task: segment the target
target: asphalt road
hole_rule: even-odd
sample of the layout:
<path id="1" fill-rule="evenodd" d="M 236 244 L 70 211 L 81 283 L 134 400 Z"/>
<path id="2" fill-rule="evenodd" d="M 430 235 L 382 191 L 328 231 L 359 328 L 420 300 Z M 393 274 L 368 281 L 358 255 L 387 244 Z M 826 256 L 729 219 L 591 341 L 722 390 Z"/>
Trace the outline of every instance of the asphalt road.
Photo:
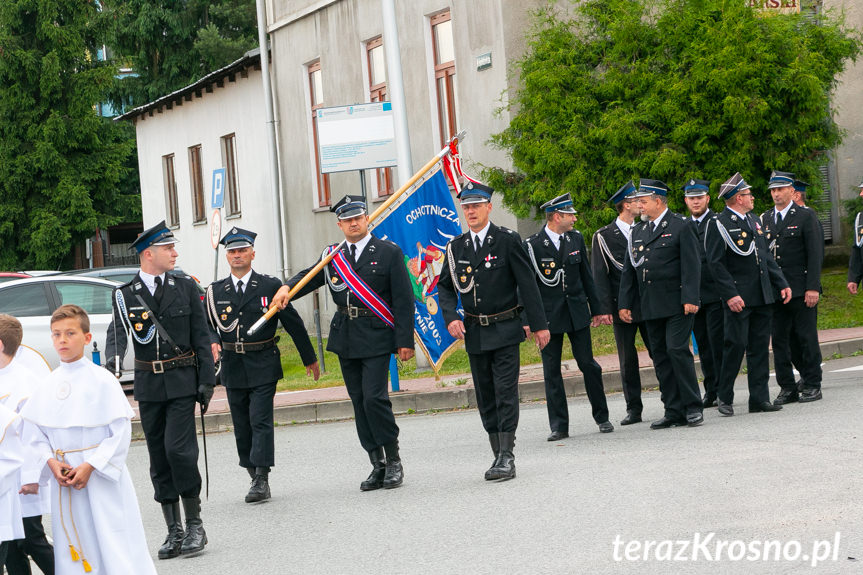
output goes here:
<path id="1" fill-rule="evenodd" d="M 809 404 L 794 404 L 777 413 L 747 414 L 745 379 L 738 378 L 735 416 L 727 419 L 708 409 L 703 427 L 651 431 L 648 422 L 623 428 L 617 425 L 625 410 L 621 394 L 608 396 L 615 433 L 599 434 L 585 397 L 570 400 L 571 438 L 548 444 L 545 404 L 523 405 L 516 447 L 517 479 L 499 484 L 485 482 L 482 475 L 493 459 L 476 410 L 398 418 L 406 480 L 402 489 L 361 493 L 358 485 L 371 469 L 350 422 L 281 427 L 276 430 L 277 463 L 271 477 L 273 500 L 256 506 L 243 503 L 249 477 L 237 464 L 232 434 L 209 435 L 210 495 L 202 509 L 210 544 L 199 557 L 157 561 L 157 570 L 163 574 L 402 573 L 863 573 L 863 511 L 860 494 L 863 472 L 860 413 L 863 402 L 863 357 L 850 357 L 825 364 L 824 400 Z M 159 506 L 151 498 L 145 445 L 136 442 L 129 456 L 152 556 L 165 535 Z M 663 413 L 657 391 L 645 395 L 646 419 L 657 419 Z M 812 568 L 813 555 L 827 556 Z M 767 548 L 768 561 L 756 555 Z M 860 366 L 861 370 L 835 371 Z"/>

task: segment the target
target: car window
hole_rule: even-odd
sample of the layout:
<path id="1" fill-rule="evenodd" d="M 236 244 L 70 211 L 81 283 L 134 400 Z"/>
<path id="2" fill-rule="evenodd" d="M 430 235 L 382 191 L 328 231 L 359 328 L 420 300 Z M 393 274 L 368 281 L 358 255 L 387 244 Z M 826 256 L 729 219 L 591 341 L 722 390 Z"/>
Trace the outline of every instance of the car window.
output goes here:
<path id="1" fill-rule="evenodd" d="M 75 304 L 80 306 L 89 314 L 110 314 L 112 311 L 111 302 L 112 288 L 108 286 L 71 282 L 56 282 L 55 286 L 60 297 L 60 304 Z"/>
<path id="2" fill-rule="evenodd" d="M 122 272 L 118 273 L 107 273 L 102 276 L 105 279 L 122 283 L 128 283 L 136 276 L 137 272 Z"/>
<path id="3" fill-rule="evenodd" d="M 40 284 L 30 284 L 22 286 L 12 287 L 6 289 L 0 290 L 0 312 L 17 317 L 24 317 L 45 316 L 50 315 L 49 306 L 43 286 Z"/>

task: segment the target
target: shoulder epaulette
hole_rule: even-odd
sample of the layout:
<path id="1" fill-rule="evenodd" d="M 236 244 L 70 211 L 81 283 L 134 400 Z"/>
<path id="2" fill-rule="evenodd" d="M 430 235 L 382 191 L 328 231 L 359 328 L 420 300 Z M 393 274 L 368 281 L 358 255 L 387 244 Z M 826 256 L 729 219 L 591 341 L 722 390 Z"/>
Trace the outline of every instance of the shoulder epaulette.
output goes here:
<path id="1" fill-rule="evenodd" d="M 180 272 L 176 272 L 172 270 L 172 271 L 166 273 L 166 275 L 170 275 L 172 277 L 179 279 L 184 279 L 192 281 L 196 281 L 191 276 L 185 273 Z"/>

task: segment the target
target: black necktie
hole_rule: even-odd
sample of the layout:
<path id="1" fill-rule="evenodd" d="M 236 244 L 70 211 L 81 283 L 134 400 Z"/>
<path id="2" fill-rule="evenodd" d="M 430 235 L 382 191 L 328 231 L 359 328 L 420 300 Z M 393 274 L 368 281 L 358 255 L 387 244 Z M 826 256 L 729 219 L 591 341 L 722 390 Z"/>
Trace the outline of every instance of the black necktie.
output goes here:
<path id="1" fill-rule="evenodd" d="M 357 248 L 355 244 L 350 244 L 350 249 L 351 257 L 353 261 L 353 263 L 356 263 L 357 259 Z"/>
<path id="2" fill-rule="evenodd" d="M 244 284 L 242 280 L 238 280 L 237 285 L 237 292 L 240 297 L 242 297 Z"/>
<path id="3" fill-rule="evenodd" d="M 782 217 L 782 213 L 781 212 L 777 212 L 776 215 L 776 221 L 777 225 L 781 223 L 783 219 Z"/>
<path id="4" fill-rule="evenodd" d="M 474 242 L 475 252 L 477 253 L 480 251 L 481 247 L 481 242 L 478 235 L 477 235 L 475 236 L 474 237 Z"/>
<path id="5" fill-rule="evenodd" d="M 657 226 L 657 225 L 656 221 L 652 221 L 651 224 L 651 235 L 655 234 Z"/>
<path id="6" fill-rule="evenodd" d="M 154 280 L 155 285 L 155 289 L 153 295 L 154 299 L 157 304 L 161 304 L 163 293 L 163 287 L 162 278 L 157 276 Z"/>

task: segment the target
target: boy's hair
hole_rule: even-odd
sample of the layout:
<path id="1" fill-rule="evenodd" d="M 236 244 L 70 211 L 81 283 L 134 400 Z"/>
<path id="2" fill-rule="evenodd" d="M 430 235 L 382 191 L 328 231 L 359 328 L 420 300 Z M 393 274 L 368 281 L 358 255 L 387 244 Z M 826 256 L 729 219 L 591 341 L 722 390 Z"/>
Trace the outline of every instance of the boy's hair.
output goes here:
<path id="1" fill-rule="evenodd" d="M 3 353 L 10 357 L 15 356 L 21 344 L 23 337 L 23 329 L 19 320 L 12 316 L 7 314 L 0 314 L 0 341 L 2 341 L 4 348 Z"/>
<path id="2" fill-rule="evenodd" d="M 55 322 L 65 319 L 74 318 L 79 320 L 80 327 L 85 334 L 90 332 L 90 322 L 89 317 L 85 310 L 79 306 L 72 304 L 66 304 L 57 308 L 52 315 L 50 322 L 52 326 Z"/>

